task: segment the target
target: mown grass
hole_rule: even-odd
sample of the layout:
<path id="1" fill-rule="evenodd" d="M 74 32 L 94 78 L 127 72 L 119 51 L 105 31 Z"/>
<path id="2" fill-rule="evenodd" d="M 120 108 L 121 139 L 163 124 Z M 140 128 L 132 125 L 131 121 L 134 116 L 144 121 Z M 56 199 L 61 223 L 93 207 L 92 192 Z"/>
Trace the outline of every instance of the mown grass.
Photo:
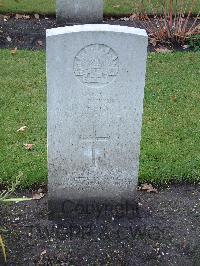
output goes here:
<path id="1" fill-rule="evenodd" d="M 0 151 L 0 176 L 1 182 L 15 180 L 16 176 L 21 172 L 23 172 L 25 178 L 24 185 L 30 185 L 34 183 L 40 183 L 46 180 L 47 173 L 46 164 L 46 100 L 45 77 L 45 58 L 44 53 L 38 52 L 32 53 L 34 52 L 20 51 L 13 57 L 8 50 L 0 50 L 0 86 L 1 90 L 0 95 Z M 35 144 L 32 151 L 27 151 L 23 145 L 28 143 Z M 27 126 L 27 132 L 17 132 L 17 129 L 22 126 Z"/>
<path id="2" fill-rule="evenodd" d="M 140 182 L 149 182 L 157 184 L 186 181 L 191 182 L 196 182 L 200 181 L 200 95 L 199 87 L 200 81 L 200 53 L 174 53 L 172 54 L 150 54 L 148 58 L 148 63 L 147 80 L 145 92 L 145 104 L 142 137 L 140 168 Z M 23 187 L 27 187 L 36 184 L 42 184 L 47 182 L 46 133 L 46 96 L 45 73 L 45 52 L 18 51 L 14 56 L 7 50 L 0 50 L 0 87 L 1 89 L 0 98 L 0 184 L 9 183 L 22 171 L 24 175 Z M 32 151 L 25 150 L 24 143 L 29 143 L 34 144 Z M 26 132 L 16 132 L 22 126 L 27 126 Z"/>
<path id="3" fill-rule="evenodd" d="M 143 124 L 143 128 L 140 169 L 140 181 L 149 181 L 155 183 L 163 183 L 189 181 L 191 182 L 200 181 L 200 92 L 199 88 L 200 80 L 200 53 L 175 53 L 171 54 L 150 54 L 148 60 L 148 69 L 147 82 L 145 94 L 145 107 Z"/>
<path id="4" fill-rule="evenodd" d="M 31 13 L 48 14 L 55 15 L 56 0 L 42 0 L 44 1 L 38 0 L 0 0 L 1 5 L 0 8 L 0 13 Z M 139 7 L 141 10 L 141 5 L 139 5 L 142 0 L 138 1 L 139 0 L 104 0 L 104 15 L 108 16 L 113 15 L 128 15 L 134 13 Z M 162 11 L 161 7 L 162 7 L 163 0 L 151 0 L 152 5 L 149 4 L 149 0 L 144 0 L 144 8 L 148 13 L 152 13 L 152 7 L 160 12 Z M 197 0 L 193 10 L 194 13 L 198 13 L 200 9 L 200 2 Z M 193 0 L 185 1 L 186 11 L 190 9 Z M 173 2 L 176 3 L 176 1 Z"/>

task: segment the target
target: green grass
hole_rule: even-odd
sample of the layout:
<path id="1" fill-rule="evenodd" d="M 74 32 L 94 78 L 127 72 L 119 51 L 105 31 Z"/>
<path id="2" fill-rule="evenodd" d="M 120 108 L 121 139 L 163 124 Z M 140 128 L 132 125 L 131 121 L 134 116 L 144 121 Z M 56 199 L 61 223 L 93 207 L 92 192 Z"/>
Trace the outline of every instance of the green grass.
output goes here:
<path id="1" fill-rule="evenodd" d="M 2 3 L 2 6 L 0 6 L 0 13 L 30 13 L 51 14 L 55 14 L 55 0 L 17 0 L 19 1 L 11 0 L 0 0 L 0 3 Z M 104 14 L 107 15 L 125 15 L 134 13 L 138 7 L 138 2 L 139 4 L 141 0 L 140 1 L 136 0 L 104 0 Z M 157 8 L 155 9 L 161 10 L 162 2 L 164 1 L 158 0 L 152 0 L 153 6 Z M 147 12 L 151 13 L 152 11 L 151 5 L 149 5 L 149 0 L 144 0 L 145 10 L 146 8 Z M 196 3 L 195 8 L 194 6 L 193 11 L 194 13 L 198 13 L 200 9 L 200 2 L 197 0 Z M 185 1 L 187 8 L 185 9 L 189 10 L 190 7 L 193 0 L 187 0 L 189 1 Z"/>
<path id="2" fill-rule="evenodd" d="M 26 179 L 24 183 L 26 185 L 35 183 L 40 183 L 46 179 L 47 172 L 46 165 L 46 111 L 45 66 L 44 62 L 45 58 L 44 53 L 36 52 L 19 52 L 14 56 L 10 55 L 10 51 L 4 50 L 0 50 L 0 86 L 1 90 L 0 95 L 0 151 L 0 182 L 10 181 L 12 179 L 14 180 L 17 175 L 18 177 L 19 172 L 23 172 Z M 27 151 L 23 146 L 27 143 L 35 144 L 33 151 Z M 28 127 L 26 132 L 17 132 L 17 129 L 25 125 Z"/>
<path id="3" fill-rule="evenodd" d="M 162 183 L 188 181 L 200 181 L 200 92 L 199 88 L 200 80 L 200 53 L 175 53 L 173 54 L 162 55 L 156 54 L 154 55 L 150 54 L 148 60 L 148 70 L 145 100 L 145 108 L 143 124 L 140 177 L 141 181 L 149 181 L 155 183 Z"/>
<path id="4" fill-rule="evenodd" d="M 140 182 L 148 182 L 160 184 L 185 181 L 192 182 L 200 181 L 200 93 L 199 89 L 200 79 L 200 53 L 175 53 L 173 54 L 150 54 L 148 60 L 147 82 L 145 92 L 145 107 L 143 124 L 141 154 L 140 169 Z M 47 181 L 46 138 L 46 111 L 45 56 L 45 52 L 18 51 L 13 57 L 8 50 L 0 50 L 0 88 L 1 88 L 0 99 L 0 183 L 10 183 L 22 171 L 25 178 L 22 186 L 30 186 L 34 184 L 43 184 Z M 33 143 L 35 148 L 31 151 L 27 151 L 23 145 L 25 143 Z M 23 132 L 17 132 L 17 129 L 25 125 L 27 126 L 27 131 Z"/>

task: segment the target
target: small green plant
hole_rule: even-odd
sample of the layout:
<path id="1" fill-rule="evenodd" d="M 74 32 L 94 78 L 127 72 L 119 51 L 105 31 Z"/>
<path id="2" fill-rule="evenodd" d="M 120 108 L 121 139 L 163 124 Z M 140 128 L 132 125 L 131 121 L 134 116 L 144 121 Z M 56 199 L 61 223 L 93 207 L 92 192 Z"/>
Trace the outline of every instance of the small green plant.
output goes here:
<path id="1" fill-rule="evenodd" d="M 0 194 L 0 203 L 3 202 L 3 203 L 10 202 L 18 202 L 29 201 L 33 199 L 31 198 L 24 197 L 22 198 L 9 198 L 9 197 L 23 181 L 24 177 L 22 172 L 20 172 L 16 178 L 14 183 L 13 181 L 11 187 L 6 190 L 2 191 Z"/>
<path id="2" fill-rule="evenodd" d="M 4 259 L 5 264 L 7 261 L 6 251 L 4 242 L 2 237 L 0 234 L 0 247 L 2 251 Z"/>
<path id="3" fill-rule="evenodd" d="M 23 173 L 20 172 L 18 176 L 16 177 L 15 182 L 13 182 L 11 187 L 9 189 L 5 190 L 0 193 L 0 203 L 5 201 L 8 197 L 8 196 L 12 194 L 20 183 L 23 176 Z M 7 261 L 6 250 L 5 245 L 3 239 L 3 238 L 0 234 L 0 250 L 2 250 L 2 252 L 5 264 Z"/>
<path id="4" fill-rule="evenodd" d="M 16 189 L 20 184 L 22 180 L 23 176 L 23 174 L 21 171 L 16 178 L 14 183 L 13 181 L 11 187 L 6 190 L 2 191 L 0 194 L 0 202 L 4 202 Z"/>
<path id="5" fill-rule="evenodd" d="M 189 39 L 189 40 L 188 44 L 191 49 L 196 52 L 199 51 L 200 51 L 200 34 L 198 34 L 193 36 Z"/>
<path id="6" fill-rule="evenodd" d="M 0 203 L 12 202 L 16 202 L 27 201 L 32 200 L 32 198 L 24 198 L 26 197 L 20 198 L 9 198 L 9 197 L 16 189 L 20 184 L 22 181 L 23 177 L 23 173 L 21 171 L 16 178 L 14 183 L 13 181 L 11 187 L 6 190 L 2 191 L 0 194 Z M 2 249 L 2 252 L 5 264 L 7 261 L 6 250 L 2 235 L 0 233 L 0 252 Z M 0 231 L 3 231 L 2 227 L 1 229 L 0 227 Z"/>

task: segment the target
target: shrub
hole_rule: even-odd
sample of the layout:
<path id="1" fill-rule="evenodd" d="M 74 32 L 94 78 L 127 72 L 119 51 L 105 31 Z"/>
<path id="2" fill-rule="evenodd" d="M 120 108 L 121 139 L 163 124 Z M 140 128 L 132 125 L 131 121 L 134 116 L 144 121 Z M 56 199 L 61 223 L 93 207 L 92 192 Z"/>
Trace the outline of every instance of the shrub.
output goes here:
<path id="1" fill-rule="evenodd" d="M 153 6 L 151 0 L 149 0 L 149 4 L 152 8 L 153 20 L 145 11 L 144 14 L 138 14 L 138 16 L 144 18 L 140 23 L 146 28 L 150 38 L 153 39 L 155 44 L 158 42 L 174 42 L 185 43 L 188 39 L 197 34 L 200 34 L 200 24 L 199 19 L 200 17 L 198 13 L 195 18 L 192 19 L 192 11 L 197 1 L 194 0 L 191 5 L 189 9 L 190 11 L 186 14 L 187 5 L 186 1 L 180 0 L 181 1 L 175 0 L 163 0 L 160 6 L 160 10 L 154 10 L 152 6 Z M 143 4 L 143 1 L 140 2 Z"/>
<path id="2" fill-rule="evenodd" d="M 200 51 L 200 34 L 196 34 L 198 35 L 191 36 L 188 42 L 190 48 L 196 52 L 196 51 Z"/>

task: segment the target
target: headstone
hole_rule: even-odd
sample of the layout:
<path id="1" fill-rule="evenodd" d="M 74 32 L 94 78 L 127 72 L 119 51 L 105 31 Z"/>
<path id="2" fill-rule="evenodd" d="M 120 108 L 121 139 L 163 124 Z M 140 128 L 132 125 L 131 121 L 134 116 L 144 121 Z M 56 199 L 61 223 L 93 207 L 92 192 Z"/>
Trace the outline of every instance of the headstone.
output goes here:
<path id="1" fill-rule="evenodd" d="M 98 23 L 103 21 L 103 0 L 57 0 L 57 9 L 56 13 L 57 19 L 57 24 L 59 24 L 63 25 L 67 23 Z"/>
<path id="2" fill-rule="evenodd" d="M 145 30 L 128 27 L 105 25 L 80 25 L 47 30 L 47 76 L 48 98 L 48 171 L 49 193 L 49 210 L 55 216 L 67 214 L 82 204 L 104 204 L 133 202 L 138 179 L 138 174 L 143 104 L 147 50 L 147 35 Z"/>

